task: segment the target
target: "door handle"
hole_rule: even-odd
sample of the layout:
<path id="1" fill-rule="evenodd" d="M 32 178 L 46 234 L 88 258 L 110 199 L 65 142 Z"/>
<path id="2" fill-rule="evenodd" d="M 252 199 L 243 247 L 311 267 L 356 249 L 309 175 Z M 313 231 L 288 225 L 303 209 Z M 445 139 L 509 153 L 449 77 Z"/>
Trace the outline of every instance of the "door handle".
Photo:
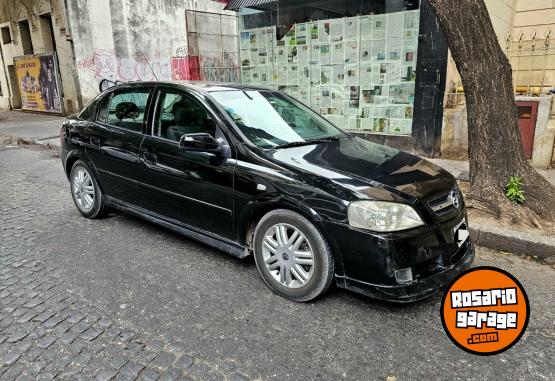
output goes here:
<path id="1" fill-rule="evenodd" d="M 146 163 L 154 165 L 157 164 L 157 155 L 152 153 L 148 153 L 148 152 L 143 154 L 143 157 Z"/>
<path id="2" fill-rule="evenodd" d="M 90 141 L 91 145 L 98 146 L 100 146 L 101 142 L 101 139 L 99 137 L 95 136 L 91 136 L 90 139 Z"/>

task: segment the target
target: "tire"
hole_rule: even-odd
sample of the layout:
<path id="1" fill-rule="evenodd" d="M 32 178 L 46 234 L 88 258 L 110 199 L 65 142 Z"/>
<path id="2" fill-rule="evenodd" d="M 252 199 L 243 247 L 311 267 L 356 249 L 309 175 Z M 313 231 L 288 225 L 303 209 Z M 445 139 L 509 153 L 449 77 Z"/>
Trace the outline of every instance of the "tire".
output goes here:
<path id="1" fill-rule="evenodd" d="M 70 182 L 70 189 L 73 200 L 80 213 L 85 217 L 91 219 L 99 218 L 104 215 L 106 208 L 102 192 L 92 171 L 88 165 L 82 160 L 76 161 L 71 170 L 69 178 Z"/>
<path id="2" fill-rule="evenodd" d="M 269 288 L 275 293 L 287 299 L 297 302 L 308 302 L 325 293 L 331 284 L 334 274 L 334 259 L 327 241 L 320 231 L 308 220 L 299 214 L 289 210 L 275 210 L 267 214 L 261 219 L 256 228 L 254 238 L 254 257 L 260 275 Z"/>

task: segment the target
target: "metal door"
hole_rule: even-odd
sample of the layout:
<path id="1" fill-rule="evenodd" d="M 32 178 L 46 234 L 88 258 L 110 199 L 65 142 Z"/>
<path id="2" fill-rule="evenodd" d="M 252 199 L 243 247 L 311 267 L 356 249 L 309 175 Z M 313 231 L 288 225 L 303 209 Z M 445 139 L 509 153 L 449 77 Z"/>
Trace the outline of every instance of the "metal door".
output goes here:
<path id="1" fill-rule="evenodd" d="M 520 102 L 516 102 L 518 110 L 519 118 L 519 126 L 521 134 L 525 155 L 528 160 L 532 158 L 534 138 L 537 118 L 538 102 L 530 101 L 522 101 Z"/>

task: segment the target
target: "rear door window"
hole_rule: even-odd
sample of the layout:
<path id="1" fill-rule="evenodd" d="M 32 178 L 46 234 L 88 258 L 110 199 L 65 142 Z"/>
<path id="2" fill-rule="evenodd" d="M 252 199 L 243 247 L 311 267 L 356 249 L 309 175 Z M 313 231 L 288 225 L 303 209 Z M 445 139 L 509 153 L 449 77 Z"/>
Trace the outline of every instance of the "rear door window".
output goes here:
<path id="1" fill-rule="evenodd" d="M 148 103 L 151 92 L 150 90 L 132 90 L 115 93 L 104 102 L 99 113 L 98 120 L 110 125 L 126 129 L 137 132 L 141 132 L 145 121 Z"/>

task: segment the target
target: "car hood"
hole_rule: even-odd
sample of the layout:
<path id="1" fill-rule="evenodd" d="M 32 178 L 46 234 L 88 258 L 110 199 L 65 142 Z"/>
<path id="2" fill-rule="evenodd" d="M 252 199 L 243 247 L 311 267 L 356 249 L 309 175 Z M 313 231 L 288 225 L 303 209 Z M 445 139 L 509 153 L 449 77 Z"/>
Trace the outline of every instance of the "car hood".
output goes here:
<path id="1" fill-rule="evenodd" d="M 410 202 L 426 199 L 451 191 L 456 185 L 454 178 L 447 172 L 441 168 L 417 156 L 356 137 L 351 137 L 333 141 L 302 146 L 266 151 L 270 159 L 278 162 L 283 165 L 329 179 L 338 185 L 349 189 L 357 193 L 356 197 L 396 201 L 400 198 Z"/>

